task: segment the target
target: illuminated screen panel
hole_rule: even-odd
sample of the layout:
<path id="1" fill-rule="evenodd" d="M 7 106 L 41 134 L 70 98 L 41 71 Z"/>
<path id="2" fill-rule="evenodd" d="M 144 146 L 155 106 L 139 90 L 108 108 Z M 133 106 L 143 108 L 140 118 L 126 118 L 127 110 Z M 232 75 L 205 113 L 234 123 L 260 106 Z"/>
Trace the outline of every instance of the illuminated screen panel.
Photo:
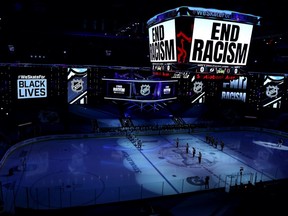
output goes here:
<path id="1" fill-rule="evenodd" d="M 150 58 L 150 62 L 176 62 L 177 60 L 176 40 L 175 25 L 175 19 L 167 21 L 166 21 L 159 24 L 153 26 L 148 29 L 149 35 L 149 42 Z"/>
<path id="2" fill-rule="evenodd" d="M 187 68 L 195 68 L 198 72 L 221 73 L 229 74 L 230 73 L 239 74 L 241 67 L 246 66 L 248 61 L 248 57 L 250 49 L 250 45 L 253 29 L 253 24 L 248 24 L 216 19 L 189 17 L 177 17 L 171 20 L 162 22 L 149 27 L 149 37 L 150 59 L 153 71 L 166 71 L 171 72 Z M 208 70 L 201 71 L 204 67 Z"/>
<path id="3" fill-rule="evenodd" d="M 175 92 L 175 85 L 174 83 L 170 84 L 172 83 L 167 83 L 163 82 L 165 83 L 161 83 L 160 92 L 161 90 L 160 95 L 160 97 L 163 98 L 170 98 L 175 96 L 176 95 Z"/>
<path id="4" fill-rule="evenodd" d="M 40 73 L 36 75 L 28 74 L 24 74 L 18 75 L 17 82 L 17 99 L 22 99 L 41 98 L 47 98 L 47 80 L 46 76 Z"/>
<path id="5" fill-rule="evenodd" d="M 193 75 L 191 79 L 192 87 L 191 96 L 190 94 L 191 102 L 192 103 L 205 103 L 205 99 L 206 94 L 205 89 L 206 85 L 206 81 L 199 76 L 195 75 Z"/>
<path id="6" fill-rule="evenodd" d="M 106 81 L 106 94 L 105 99 L 118 100 L 124 100 L 138 102 L 155 102 L 167 100 L 171 100 L 176 99 L 176 88 L 177 80 L 158 81 L 148 80 L 129 80 L 113 79 L 109 79 L 103 78 L 104 81 Z"/>
<path id="7" fill-rule="evenodd" d="M 10 70 L 12 75 L 11 78 L 11 92 L 13 96 L 12 100 L 16 102 L 23 103 L 20 101 L 27 101 L 31 102 L 35 101 L 36 102 L 40 100 L 43 101 L 48 99 L 51 95 L 51 69 L 42 67 L 12 67 L 8 70 Z"/>
<path id="8" fill-rule="evenodd" d="M 67 96 L 67 100 L 69 104 L 87 104 L 87 77 L 88 69 L 86 68 L 68 68 L 67 71 L 67 92 L 68 90 Z"/>
<path id="9" fill-rule="evenodd" d="M 134 82 L 133 85 L 134 86 L 133 91 L 135 98 L 135 99 L 146 100 L 153 99 L 157 99 L 161 98 L 161 90 L 160 88 L 158 92 L 158 86 L 155 86 L 159 83 L 139 82 Z"/>
<path id="10" fill-rule="evenodd" d="M 108 82 L 107 85 L 107 95 L 108 97 L 117 98 L 131 98 L 131 85 L 130 83 L 118 82 Z"/>
<path id="11" fill-rule="evenodd" d="M 253 25 L 246 24 L 233 22 L 223 21 L 218 20 L 206 19 L 195 18 L 192 39 L 190 55 L 190 62 L 197 64 L 211 64 L 232 65 L 236 65 L 245 66 L 247 62 L 249 52 L 251 37 L 252 35 Z"/>
<path id="12" fill-rule="evenodd" d="M 10 100 L 9 105 L 17 114 L 19 110 L 19 113 L 27 111 L 27 114 L 31 112 L 34 114 L 36 114 L 35 110 L 45 108 L 49 104 L 57 105 L 62 103 L 63 101 L 61 97 L 63 96 L 63 92 L 58 90 L 61 88 L 54 88 L 54 83 L 60 83 L 60 78 L 57 76 L 53 76 L 54 73 L 59 74 L 57 73 L 61 71 L 57 68 L 54 68 L 42 66 L 26 66 L 24 67 L 16 65 L 9 68 L 10 80 L 7 84 L 9 85 L 9 94 Z M 21 117 L 17 120 L 21 121 Z M 24 113 L 23 117 L 26 117 Z"/>
<path id="13" fill-rule="evenodd" d="M 237 101 L 246 102 L 247 98 L 247 84 L 248 78 L 245 76 L 235 76 L 235 78 L 230 80 L 225 80 L 224 78 L 223 82 L 221 95 L 221 99 L 224 100 L 230 100 Z"/>
<path id="14" fill-rule="evenodd" d="M 58 105 L 62 104 L 66 104 L 66 71 L 62 70 L 62 68 L 46 66 L 42 65 L 23 66 L 19 65 L 15 65 L 8 68 L 9 76 L 9 81 L 7 80 L 9 95 L 10 100 L 13 105 L 13 109 L 30 108 L 42 107 L 48 104 Z"/>
<path id="15" fill-rule="evenodd" d="M 277 109 L 281 108 L 281 104 L 284 91 L 284 76 L 277 76 L 269 75 L 265 75 L 264 78 L 261 91 L 261 103 L 263 108 L 272 108 Z"/>
<path id="16" fill-rule="evenodd" d="M 150 80 L 146 81 L 147 80 L 139 82 L 134 82 L 135 89 L 134 90 L 135 95 L 135 99 L 139 100 L 143 102 L 146 101 L 148 102 L 168 100 L 176 99 L 176 92 L 175 94 L 177 80 L 163 81 L 152 81 Z"/>

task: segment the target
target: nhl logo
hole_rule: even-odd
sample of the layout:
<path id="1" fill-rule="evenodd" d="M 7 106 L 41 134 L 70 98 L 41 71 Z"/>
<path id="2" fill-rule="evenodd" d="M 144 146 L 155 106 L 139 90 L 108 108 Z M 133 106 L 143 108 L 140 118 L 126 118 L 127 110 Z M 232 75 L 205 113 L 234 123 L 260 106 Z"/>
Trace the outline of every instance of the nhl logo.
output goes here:
<path id="1" fill-rule="evenodd" d="M 146 96 L 150 94 L 150 86 L 148 85 L 141 85 L 141 90 L 140 91 L 141 95 Z"/>
<path id="2" fill-rule="evenodd" d="M 276 98 L 278 94 L 279 87 L 277 86 L 272 86 L 270 85 L 266 87 L 266 95 L 270 98 L 276 97 L 274 98 Z"/>
<path id="3" fill-rule="evenodd" d="M 73 79 L 71 82 L 71 90 L 78 93 L 79 91 L 80 93 L 83 89 L 83 84 L 85 82 L 81 79 Z"/>
<path id="4" fill-rule="evenodd" d="M 197 94 L 202 92 L 203 88 L 203 83 L 201 82 L 197 82 L 197 81 L 194 83 L 193 90 L 196 94 L 197 92 Z"/>

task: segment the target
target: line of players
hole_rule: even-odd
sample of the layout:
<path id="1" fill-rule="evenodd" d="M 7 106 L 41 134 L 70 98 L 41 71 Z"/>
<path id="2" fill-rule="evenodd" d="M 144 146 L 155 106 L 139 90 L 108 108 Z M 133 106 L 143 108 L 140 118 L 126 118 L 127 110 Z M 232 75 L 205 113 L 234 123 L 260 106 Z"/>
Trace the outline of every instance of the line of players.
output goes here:
<path id="1" fill-rule="evenodd" d="M 142 140 L 137 137 L 133 134 L 129 133 L 127 136 L 128 138 L 134 145 L 135 146 L 141 150 L 142 150 Z"/>
<path id="2" fill-rule="evenodd" d="M 211 144 L 213 147 L 218 148 L 218 145 L 220 145 L 220 149 L 222 152 L 224 148 L 224 144 L 223 140 L 218 140 L 214 137 L 210 135 L 206 134 L 206 143 Z"/>
<path id="3" fill-rule="evenodd" d="M 218 141 L 215 137 L 208 135 L 206 135 L 206 143 L 210 144 L 214 147 L 217 148 L 219 143 L 220 145 L 220 150 L 223 151 L 224 145 L 224 144 L 223 140 Z M 141 150 L 142 148 L 142 140 L 141 140 L 133 134 L 128 134 L 127 136 L 132 143 L 138 148 Z M 200 152 L 198 153 L 199 163 L 201 163 L 202 153 Z M 196 150 L 193 146 L 192 149 L 192 153 L 193 157 L 194 157 L 196 153 Z M 189 145 L 187 142 L 186 147 L 186 153 L 189 153 Z M 178 149 L 179 145 L 179 138 L 177 138 L 176 141 L 176 146 Z"/>
<path id="4" fill-rule="evenodd" d="M 223 140 L 218 140 L 214 137 L 209 135 L 206 135 L 206 143 L 210 144 L 214 147 L 217 148 L 219 143 L 220 147 L 220 149 L 222 152 L 224 148 L 224 144 Z M 176 141 L 176 146 L 178 149 L 179 145 L 179 138 L 177 138 Z M 188 153 L 189 148 L 189 144 L 187 142 L 186 147 L 186 152 Z M 192 153 L 193 155 L 194 147 L 191 147 L 193 148 Z"/>
<path id="5" fill-rule="evenodd" d="M 199 165 L 201 163 L 202 159 L 202 154 L 200 150 L 198 153 L 198 159 Z M 193 158 L 194 158 L 196 154 L 196 150 L 193 146 L 192 149 L 192 154 Z M 186 147 L 186 154 L 190 153 L 189 152 L 189 145 L 187 142 Z M 176 141 L 176 146 L 178 149 L 179 145 L 179 138 L 177 138 Z"/>
<path id="6" fill-rule="evenodd" d="M 214 137 L 207 134 L 205 138 L 206 143 L 211 144 L 213 147 L 218 148 L 218 144 L 220 145 L 220 149 L 222 152 L 224 148 L 224 144 L 223 140 L 218 140 Z M 199 164 L 200 162 L 201 164 L 202 154 L 199 150 L 198 155 Z M 196 150 L 193 146 L 192 148 L 192 156 L 195 157 L 196 151 Z M 186 147 L 186 152 L 188 155 L 189 151 L 189 145 L 187 142 Z M 176 141 L 176 148 L 180 147 L 179 146 L 179 138 L 177 138 Z"/>

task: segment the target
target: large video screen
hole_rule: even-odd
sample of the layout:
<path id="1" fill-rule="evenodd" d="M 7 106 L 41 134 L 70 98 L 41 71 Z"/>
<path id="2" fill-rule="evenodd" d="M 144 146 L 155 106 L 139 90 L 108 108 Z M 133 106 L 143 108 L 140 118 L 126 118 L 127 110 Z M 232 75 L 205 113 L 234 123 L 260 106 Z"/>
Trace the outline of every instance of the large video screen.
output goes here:
<path id="1" fill-rule="evenodd" d="M 38 75 L 26 74 L 24 74 L 18 75 L 17 82 L 17 99 L 21 99 L 40 98 L 46 98 L 47 96 L 47 80 L 46 75 L 39 73 Z"/>
<path id="2" fill-rule="evenodd" d="M 65 72 L 59 67 L 48 66 L 42 65 L 38 65 L 24 66 L 15 64 L 15 65 L 5 69 L 9 75 L 8 79 L 6 83 L 7 93 L 4 95 L 9 94 L 9 101 L 13 109 L 32 108 L 38 108 L 43 107 L 49 104 L 58 105 L 67 103 L 65 100 L 66 96 L 66 85 Z M 8 99 L 8 96 L 5 96 L 5 100 Z"/>
<path id="3" fill-rule="evenodd" d="M 131 83 L 118 82 L 116 81 L 114 82 L 112 81 L 107 83 L 107 87 L 108 95 L 112 97 L 119 98 L 131 98 Z"/>
<path id="4" fill-rule="evenodd" d="M 206 80 L 202 79 L 195 75 L 193 75 L 191 79 L 192 87 L 191 96 L 191 103 L 205 103 L 206 92 Z"/>
<path id="5" fill-rule="evenodd" d="M 88 69 L 86 68 L 67 68 L 67 83 L 68 95 L 67 93 L 68 98 L 68 100 L 67 98 L 69 104 L 87 104 L 88 99 L 87 96 L 87 77 Z"/>
<path id="6" fill-rule="evenodd" d="M 160 80 L 130 80 L 114 79 L 102 78 L 106 83 L 105 99 L 130 101 L 139 102 L 155 102 L 176 99 L 176 86 L 178 82 L 177 80 L 164 80 L 166 81 Z"/>
<path id="7" fill-rule="evenodd" d="M 205 19 L 195 18 L 192 39 L 190 57 L 190 62 L 195 63 L 230 65 L 246 65 L 248 57 L 251 38 L 252 35 L 253 25 L 225 21 Z"/>
<path id="8" fill-rule="evenodd" d="M 12 75 L 11 78 L 11 93 L 13 94 L 12 101 L 35 101 L 44 100 L 50 97 L 50 80 L 51 76 L 49 68 L 35 67 L 12 67 L 9 69 Z"/>
<path id="9" fill-rule="evenodd" d="M 149 42 L 150 58 L 150 62 L 176 62 L 177 60 L 176 38 L 175 25 L 175 19 L 174 19 L 155 25 L 148 29 L 149 33 Z"/>
<path id="10" fill-rule="evenodd" d="M 176 69 L 186 64 L 189 65 L 207 65 L 215 67 L 223 66 L 238 67 L 246 66 L 248 58 L 253 28 L 252 24 L 239 23 L 234 21 L 220 20 L 216 19 L 189 17 L 176 17 L 176 18 L 153 25 L 149 27 L 149 37 L 150 59 L 154 69 L 161 68 L 161 69 L 166 68 L 165 70 L 171 70 L 171 67 L 165 66 L 172 63 L 176 65 L 172 66 Z"/>
<path id="11" fill-rule="evenodd" d="M 283 75 L 264 75 L 263 80 L 261 91 L 261 103 L 263 108 L 270 108 L 277 109 L 281 108 L 282 101 L 283 95 L 285 91 L 284 80 L 285 76 Z"/>
<path id="12" fill-rule="evenodd" d="M 246 102 L 247 98 L 247 84 L 248 78 L 245 76 L 237 76 L 233 79 L 229 80 L 223 80 L 222 90 L 221 95 L 221 99 L 224 100 L 232 100 L 237 101 Z"/>

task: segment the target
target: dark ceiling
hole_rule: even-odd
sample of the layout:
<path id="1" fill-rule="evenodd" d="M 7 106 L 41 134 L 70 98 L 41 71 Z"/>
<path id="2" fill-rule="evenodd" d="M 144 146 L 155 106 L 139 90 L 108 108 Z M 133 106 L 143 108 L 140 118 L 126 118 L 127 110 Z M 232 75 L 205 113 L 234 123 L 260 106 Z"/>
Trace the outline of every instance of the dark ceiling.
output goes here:
<path id="1" fill-rule="evenodd" d="M 149 53 L 147 44 L 148 32 L 146 24 L 149 19 L 158 14 L 182 6 L 199 7 L 233 11 L 250 14 L 262 17 L 261 24 L 253 36 L 257 42 L 250 52 L 255 56 L 266 56 L 263 61 L 257 61 L 262 65 L 271 65 L 267 58 L 272 59 L 275 51 L 270 49 L 276 45 L 269 46 L 269 50 L 265 47 L 264 51 L 260 48 L 268 37 L 270 45 L 275 44 L 279 38 L 279 34 L 286 47 L 288 39 L 288 19 L 286 15 L 286 8 L 283 0 L 188 0 L 148 0 L 144 1 L 112 0 L 99 1 L 87 0 L 75 1 L 23 0 L 0 0 L 0 61 L 33 62 L 43 62 L 43 55 L 46 62 L 54 62 L 80 64 L 120 64 L 151 65 L 146 53 Z M 42 56 L 41 61 L 32 57 L 37 55 Z M 126 41 L 110 40 L 116 38 Z M 113 55 L 106 54 L 111 51 Z M 286 48 L 284 55 L 287 53 Z"/>
<path id="2" fill-rule="evenodd" d="M 85 25 L 96 25 L 105 22 L 113 22 L 113 28 L 106 30 L 111 31 L 116 31 L 128 25 L 133 22 L 139 22 L 146 23 L 148 19 L 157 14 L 180 6 L 185 6 L 211 8 L 236 11 L 244 13 L 248 13 L 263 17 L 262 25 L 263 33 L 272 34 L 276 34 L 286 32 L 288 28 L 286 22 L 288 20 L 285 15 L 286 11 L 283 0 L 268 0 L 264 1 L 256 0 L 191 0 L 148 0 L 144 1 L 112 0 L 98 1 L 88 0 L 61 2 L 63 1 L 33 0 L 18 1 L 16 0 L 1 0 L 0 7 L 0 14 L 2 17 L 2 22 L 7 24 L 6 29 L 12 29 L 17 30 L 17 28 L 36 31 L 65 30 L 82 31 Z"/>

